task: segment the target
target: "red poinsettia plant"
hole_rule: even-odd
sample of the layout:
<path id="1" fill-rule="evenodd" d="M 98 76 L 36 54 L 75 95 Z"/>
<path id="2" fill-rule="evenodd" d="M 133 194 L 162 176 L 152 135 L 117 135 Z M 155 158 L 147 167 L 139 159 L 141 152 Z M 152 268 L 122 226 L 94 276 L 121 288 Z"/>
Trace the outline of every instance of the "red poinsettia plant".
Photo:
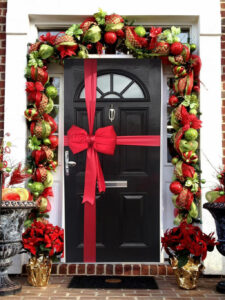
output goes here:
<path id="1" fill-rule="evenodd" d="M 179 226 L 166 231 L 161 239 L 162 246 L 165 250 L 169 257 L 176 257 L 178 261 L 178 267 L 182 267 L 187 263 L 189 258 L 192 257 L 195 259 L 199 259 L 204 260 L 207 255 L 207 251 L 213 251 L 214 246 L 218 244 L 215 239 L 215 237 L 213 237 L 214 233 L 211 233 L 208 235 L 202 232 L 198 226 L 194 226 L 183 221 Z"/>
<path id="2" fill-rule="evenodd" d="M 30 227 L 23 233 L 22 238 L 23 246 L 26 251 L 30 252 L 32 256 L 38 256 L 43 255 L 50 258 L 54 261 L 58 260 L 59 258 L 64 256 L 64 230 L 58 226 L 54 226 L 47 222 L 34 221 Z"/>

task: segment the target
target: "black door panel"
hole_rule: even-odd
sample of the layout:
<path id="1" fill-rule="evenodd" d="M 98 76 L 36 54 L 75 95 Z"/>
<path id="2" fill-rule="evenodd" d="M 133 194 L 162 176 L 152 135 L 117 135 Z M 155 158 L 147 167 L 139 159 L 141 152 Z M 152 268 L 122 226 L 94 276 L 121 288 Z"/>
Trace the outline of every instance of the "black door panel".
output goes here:
<path id="1" fill-rule="evenodd" d="M 100 195 L 96 192 L 97 242 L 97 261 L 124 262 L 159 261 L 160 246 L 159 221 L 159 194 L 160 172 L 160 152 L 159 147 L 117 146 L 114 156 L 99 154 L 105 180 L 125 180 L 128 184 L 127 188 L 108 188 L 105 193 Z M 107 74 L 107 82 L 98 89 L 98 98 L 96 104 L 96 110 L 94 130 L 104 126 L 113 125 L 117 135 L 160 135 L 161 67 L 160 60 L 112 59 L 98 59 L 98 77 Z M 66 258 L 68 262 L 83 262 L 83 211 L 82 197 L 84 186 L 84 178 L 86 155 L 86 151 L 73 155 L 70 150 L 70 159 L 77 162 L 77 166 L 70 169 L 70 175 L 65 177 Z M 84 99 L 80 95 L 84 86 L 84 73 L 83 60 L 75 60 L 67 59 L 65 63 L 65 135 L 70 127 L 74 124 L 88 131 L 87 114 Z M 112 106 L 115 111 L 115 118 L 112 123 L 109 119 L 109 110 Z M 123 78 L 127 76 L 128 85 L 124 89 Z M 131 98 L 136 95 L 144 95 L 139 98 Z M 118 92 L 113 91 L 119 83 Z M 136 93 L 135 87 L 141 91 Z M 132 87 L 132 93 L 127 90 Z M 66 146 L 64 150 L 69 150 Z"/>

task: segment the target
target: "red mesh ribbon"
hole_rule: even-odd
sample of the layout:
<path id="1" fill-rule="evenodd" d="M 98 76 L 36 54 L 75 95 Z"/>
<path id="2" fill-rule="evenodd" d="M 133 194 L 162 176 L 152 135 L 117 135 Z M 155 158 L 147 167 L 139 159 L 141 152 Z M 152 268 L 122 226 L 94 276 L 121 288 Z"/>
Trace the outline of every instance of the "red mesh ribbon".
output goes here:
<path id="1" fill-rule="evenodd" d="M 88 59 L 84 61 L 85 89 L 85 98 L 88 118 L 89 130 L 89 135 L 85 130 L 74 125 L 68 130 L 67 134 L 64 138 L 64 145 L 69 147 L 74 154 L 87 150 L 87 154 L 85 176 L 84 193 L 83 202 L 85 206 L 84 211 L 84 262 L 96 262 L 96 206 L 95 199 L 96 181 L 98 184 L 98 188 L 99 192 L 105 192 L 105 183 L 103 174 L 98 155 L 99 152 L 113 156 L 116 145 L 153 146 L 160 146 L 160 136 L 116 136 L 113 126 L 109 126 L 97 129 L 94 136 L 93 133 L 93 128 L 95 115 L 96 101 L 97 68 L 97 60 L 92 59 Z"/>

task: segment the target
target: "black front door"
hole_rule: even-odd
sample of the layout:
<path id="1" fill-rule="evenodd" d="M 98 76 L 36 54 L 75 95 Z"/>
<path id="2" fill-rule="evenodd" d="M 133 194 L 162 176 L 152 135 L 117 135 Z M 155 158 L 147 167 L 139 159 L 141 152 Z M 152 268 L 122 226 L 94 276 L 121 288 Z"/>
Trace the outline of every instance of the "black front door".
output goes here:
<path id="1" fill-rule="evenodd" d="M 109 186 L 104 194 L 96 193 L 97 257 L 97 262 L 139 262 L 143 261 L 154 262 L 159 261 L 160 244 L 159 221 L 160 159 L 160 147 L 121 146 L 117 146 L 114 156 L 99 155 L 106 183 Z M 97 66 L 98 70 L 96 112 L 94 130 L 104 126 L 113 125 L 117 135 L 160 135 L 161 70 L 160 60 L 113 59 L 98 59 Z M 86 156 L 86 151 L 73 155 L 69 148 L 65 146 L 65 151 L 69 151 L 69 161 L 76 161 L 76 167 L 69 167 L 69 174 L 65 175 L 65 210 L 66 232 L 66 262 L 83 262 L 83 230 L 84 208 L 81 202 L 84 188 L 84 176 Z M 84 65 L 83 60 L 75 60 L 67 59 L 65 63 L 65 136 L 72 123 L 88 131 L 88 125 L 84 94 Z"/>

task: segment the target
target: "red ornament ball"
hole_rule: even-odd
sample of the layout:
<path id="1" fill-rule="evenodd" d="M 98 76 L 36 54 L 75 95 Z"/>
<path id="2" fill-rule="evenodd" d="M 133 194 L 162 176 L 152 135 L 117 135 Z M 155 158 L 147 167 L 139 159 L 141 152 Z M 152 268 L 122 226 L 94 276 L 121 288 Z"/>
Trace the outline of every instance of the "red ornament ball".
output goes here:
<path id="1" fill-rule="evenodd" d="M 170 191 L 174 194 L 178 195 L 182 190 L 183 188 L 182 184 L 178 181 L 175 181 L 171 183 L 170 186 Z"/>
<path id="2" fill-rule="evenodd" d="M 121 29 L 117 30 L 116 33 L 117 37 L 119 37 L 124 38 L 125 36 L 125 34 L 123 30 Z"/>
<path id="3" fill-rule="evenodd" d="M 169 101 L 169 105 L 173 107 L 174 106 L 176 106 L 179 101 L 177 97 L 175 95 L 171 95 L 173 96 L 170 96 Z"/>
<path id="4" fill-rule="evenodd" d="M 171 46 L 170 51 L 173 55 L 177 55 L 181 54 L 181 53 L 183 49 L 183 45 L 179 42 L 174 42 Z"/>
<path id="5" fill-rule="evenodd" d="M 51 144 L 50 147 L 52 149 L 56 149 L 54 148 L 58 147 L 58 136 L 52 135 L 51 135 L 47 138 L 49 138 Z"/>
<path id="6" fill-rule="evenodd" d="M 116 33 L 112 32 L 106 32 L 104 36 L 104 39 L 107 44 L 114 44 L 116 42 L 117 38 L 117 37 Z"/>

